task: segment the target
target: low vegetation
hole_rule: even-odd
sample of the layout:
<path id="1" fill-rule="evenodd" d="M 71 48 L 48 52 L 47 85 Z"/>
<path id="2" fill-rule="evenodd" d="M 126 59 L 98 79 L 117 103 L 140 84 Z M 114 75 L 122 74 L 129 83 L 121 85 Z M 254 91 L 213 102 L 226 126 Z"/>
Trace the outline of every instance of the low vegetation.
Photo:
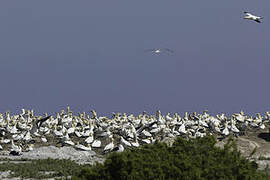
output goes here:
<path id="1" fill-rule="evenodd" d="M 257 159 L 260 160 L 270 160 L 270 157 L 261 156 Z"/>
<path id="2" fill-rule="evenodd" d="M 151 145 L 142 146 L 141 148 L 133 149 L 120 153 L 113 153 L 108 156 L 104 164 L 98 164 L 92 167 L 83 167 L 73 179 L 137 179 L 139 180 L 144 179 L 176 179 L 205 180 L 228 179 L 232 180 L 245 179 L 252 179 L 256 180 L 261 179 L 270 179 L 270 176 L 264 171 L 257 170 L 258 167 L 256 162 L 247 160 L 246 158 L 242 157 L 236 146 L 234 140 L 230 139 L 224 147 L 224 150 L 214 146 L 217 141 L 211 136 L 188 140 L 179 137 L 171 147 L 170 147 L 163 143 L 158 143 Z"/>

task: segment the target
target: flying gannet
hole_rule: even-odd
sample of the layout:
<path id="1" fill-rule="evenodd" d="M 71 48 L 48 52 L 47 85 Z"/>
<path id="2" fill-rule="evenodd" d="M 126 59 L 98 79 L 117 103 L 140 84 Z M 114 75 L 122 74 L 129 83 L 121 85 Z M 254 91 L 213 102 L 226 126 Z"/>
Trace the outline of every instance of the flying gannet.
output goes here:
<path id="1" fill-rule="evenodd" d="M 257 16 L 254 15 L 248 12 L 243 12 L 247 15 L 243 17 L 245 18 L 243 19 L 253 20 L 257 22 L 257 23 L 261 23 L 261 19 L 263 19 L 263 17 Z"/>
<path id="2" fill-rule="evenodd" d="M 147 52 L 151 52 L 155 54 L 166 53 L 164 52 L 170 53 L 174 53 L 174 51 L 170 49 L 166 48 L 155 48 L 153 49 L 148 49 L 144 51 Z"/>

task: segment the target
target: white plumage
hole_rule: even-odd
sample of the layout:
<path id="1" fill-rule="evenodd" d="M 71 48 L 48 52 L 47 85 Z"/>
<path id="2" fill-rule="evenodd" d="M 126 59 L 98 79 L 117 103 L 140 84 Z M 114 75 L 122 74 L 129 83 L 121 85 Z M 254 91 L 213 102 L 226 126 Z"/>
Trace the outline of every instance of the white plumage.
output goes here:
<path id="1" fill-rule="evenodd" d="M 101 147 L 101 141 L 99 140 L 95 140 L 92 144 L 91 146 L 95 148 L 97 148 Z"/>
<path id="2" fill-rule="evenodd" d="M 111 142 L 105 146 L 104 151 L 105 152 L 113 150 L 114 147 L 113 138 L 111 138 Z"/>
<path id="3" fill-rule="evenodd" d="M 245 18 L 244 19 L 252 20 L 257 22 L 260 23 L 261 23 L 261 19 L 264 17 L 256 16 L 248 12 L 243 12 L 247 15 L 243 17 Z"/>

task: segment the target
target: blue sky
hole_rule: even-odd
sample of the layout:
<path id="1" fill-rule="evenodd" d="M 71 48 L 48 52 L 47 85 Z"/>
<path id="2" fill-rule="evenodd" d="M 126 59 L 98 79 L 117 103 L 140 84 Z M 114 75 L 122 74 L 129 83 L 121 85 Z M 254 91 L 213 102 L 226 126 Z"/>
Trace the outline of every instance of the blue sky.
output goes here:
<path id="1" fill-rule="evenodd" d="M 120 112 L 139 113 L 145 110 L 150 113 L 154 113 L 158 109 L 164 112 L 202 111 L 206 109 L 213 113 L 224 112 L 228 113 L 237 112 L 242 109 L 247 113 L 263 112 L 269 110 L 270 75 L 269 66 L 270 51 L 269 47 L 270 11 L 270 2 L 265 0 L 260 2 L 248 0 L 244 1 L 220 1 L 208 0 L 200 2 L 187 0 L 180 1 L 148 0 L 126 1 L 122 0 L 108 1 L 93 0 L 89 1 L 84 0 L 70 1 L 72 0 L 21 1 L 17 0 L 11 1 L 6 0 L 0 2 L 0 63 L 0 112 L 10 111 L 17 112 L 22 108 L 33 108 L 40 113 L 45 112 L 54 113 L 70 105 L 74 112 L 96 109 L 99 114 L 108 115 L 112 112 Z M 164 47 L 175 50 L 174 54 L 153 55 L 144 51 L 145 49 Z M 246 10 L 265 17 L 262 24 L 242 19 Z"/>

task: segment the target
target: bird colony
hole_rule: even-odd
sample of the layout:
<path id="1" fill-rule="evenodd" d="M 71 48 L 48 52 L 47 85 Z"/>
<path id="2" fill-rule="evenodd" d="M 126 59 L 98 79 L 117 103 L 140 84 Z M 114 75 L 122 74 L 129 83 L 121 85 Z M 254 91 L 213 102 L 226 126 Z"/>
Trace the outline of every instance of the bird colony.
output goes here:
<path id="1" fill-rule="evenodd" d="M 24 152 L 30 151 L 38 147 L 52 145 L 60 147 L 65 146 L 72 146 L 77 149 L 83 151 L 95 151 L 96 153 L 103 154 L 114 151 L 121 152 L 125 149 L 140 147 L 143 144 L 150 144 L 156 142 L 162 141 L 166 138 L 174 138 L 178 136 L 189 138 L 203 137 L 207 134 L 213 134 L 220 138 L 224 138 L 230 135 L 238 136 L 245 134 L 246 130 L 257 129 L 265 129 L 270 119 L 270 113 L 267 111 L 263 117 L 260 113 L 256 113 L 256 117 L 245 115 L 243 111 L 239 113 L 235 113 L 228 117 L 224 114 L 219 114 L 215 116 L 210 115 L 207 111 L 203 111 L 200 115 L 195 112 L 188 114 L 187 111 L 182 118 L 178 113 L 162 115 L 161 111 L 157 111 L 156 115 L 150 115 L 145 112 L 136 116 L 132 114 L 120 113 L 113 113 L 111 118 L 98 116 L 95 110 L 91 110 L 91 114 L 81 113 L 74 115 L 68 106 L 67 111 L 63 110 L 54 116 L 49 116 L 45 112 L 44 117 L 35 115 L 33 110 L 28 110 L 22 109 L 22 113 L 17 115 L 11 115 L 8 111 L 4 115 L 0 113 L 0 137 L 1 135 L 0 146 L 1 150 L 6 150 L 10 152 L 10 155 L 20 155 Z"/>

